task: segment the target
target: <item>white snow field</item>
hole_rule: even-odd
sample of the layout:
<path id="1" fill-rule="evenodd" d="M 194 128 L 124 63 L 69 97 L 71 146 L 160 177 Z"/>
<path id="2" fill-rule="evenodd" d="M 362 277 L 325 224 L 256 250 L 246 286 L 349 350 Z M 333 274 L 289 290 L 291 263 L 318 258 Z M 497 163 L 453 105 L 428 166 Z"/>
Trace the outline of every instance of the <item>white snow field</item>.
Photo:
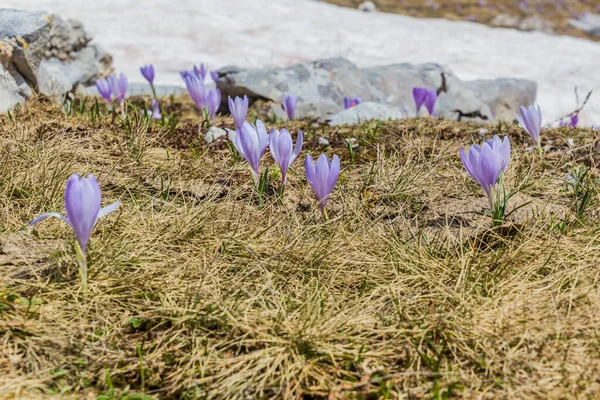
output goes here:
<path id="1" fill-rule="evenodd" d="M 469 22 L 456 22 L 438 19 L 421 19 L 385 13 L 364 13 L 312 0 L 66 0 L 2 0 L 0 6 L 32 10 L 44 10 L 80 20 L 106 50 L 114 56 L 116 69 L 126 73 L 132 81 L 143 81 L 138 68 L 145 63 L 153 63 L 157 69 L 157 83 L 182 85 L 178 72 L 202 61 L 212 69 L 232 64 L 246 67 L 285 66 L 298 62 L 338 56 L 345 57 L 362 67 L 403 62 L 434 62 L 447 65 L 462 79 L 517 77 L 538 81 L 538 102 L 543 109 L 545 122 L 550 122 L 575 109 L 574 87 L 578 86 L 581 99 L 590 89 L 596 92 L 580 117 L 582 125 L 600 125 L 600 44 L 577 38 L 491 27 Z"/>

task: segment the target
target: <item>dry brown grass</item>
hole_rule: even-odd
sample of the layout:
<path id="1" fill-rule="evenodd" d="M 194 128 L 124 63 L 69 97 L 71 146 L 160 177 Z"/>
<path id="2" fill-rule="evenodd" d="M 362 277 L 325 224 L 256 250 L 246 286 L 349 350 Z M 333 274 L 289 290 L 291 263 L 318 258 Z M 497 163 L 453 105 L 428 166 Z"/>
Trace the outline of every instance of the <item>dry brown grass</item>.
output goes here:
<path id="1" fill-rule="evenodd" d="M 395 13 L 424 18 L 442 18 L 452 20 L 469 20 L 489 25 L 495 16 L 499 14 L 507 14 L 522 17 L 538 15 L 545 20 L 554 23 L 556 33 L 580 37 L 596 41 L 600 39 L 577 29 L 568 24 L 569 19 L 574 18 L 585 13 L 598 13 L 600 4 L 595 0 L 536 0 L 524 1 L 528 6 L 524 9 L 519 6 L 520 0 L 483 0 L 483 4 L 477 0 L 373 0 L 379 11 Z M 357 8 L 364 0 L 322 0 L 337 5 L 353 8 Z"/>
<path id="2" fill-rule="evenodd" d="M 491 230 L 481 190 L 462 169 L 457 148 L 479 138 L 480 125 L 425 119 L 368 125 L 346 128 L 314 128 L 310 120 L 293 123 L 307 134 L 306 152 L 337 152 L 343 160 L 343 174 L 330 202 L 330 221 L 322 222 L 298 160 L 290 177 L 284 201 L 279 205 L 274 195 L 275 173 L 265 207 L 257 208 L 247 167 L 231 156 L 224 141 L 207 146 L 197 135 L 196 117 L 187 113 L 175 132 L 133 121 L 131 134 L 106 116 L 92 124 L 85 115 L 69 116 L 41 100 L 29 103 L 11 119 L 1 116 L 0 211 L 0 398 L 53 398 L 139 399 L 144 398 L 303 398 L 307 399 L 378 398 L 594 398 L 600 390 L 600 316 L 598 202 L 595 194 L 581 221 L 574 217 L 571 194 L 564 189 L 564 176 L 576 166 L 597 166 L 599 156 L 592 130 L 548 130 L 543 133 L 547 150 L 542 159 L 529 150 L 529 140 L 514 126 L 487 126 L 488 134 L 509 134 L 514 148 L 507 178 L 508 188 L 522 188 L 511 207 L 532 201 L 502 226 Z M 25 226 L 34 216 L 47 211 L 63 212 L 63 189 L 69 174 L 94 172 L 103 190 L 105 204 L 120 199 L 123 207 L 100 222 L 92 236 L 90 250 L 90 294 L 82 297 L 74 255 L 73 235 L 61 221 L 48 221 L 33 230 Z M 359 137 L 353 163 L 345 144 L 345 137 Z M 318 148 L 317 137 L 323 133 L 332 141 L 331 149 Z M 569 151 L 565 138 L 573 137 L 578 147 Z M 221 118 L 216 125 L 231 126 L 229 118 Z"/>

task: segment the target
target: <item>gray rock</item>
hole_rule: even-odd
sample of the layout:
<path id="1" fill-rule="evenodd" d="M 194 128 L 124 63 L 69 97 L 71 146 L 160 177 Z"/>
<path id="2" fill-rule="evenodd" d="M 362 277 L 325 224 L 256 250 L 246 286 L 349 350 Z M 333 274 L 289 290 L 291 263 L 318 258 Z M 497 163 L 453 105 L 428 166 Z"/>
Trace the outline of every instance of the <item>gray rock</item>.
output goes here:
<path id="1" fill-rule="evenodd" d="M 507 121 L 511 121 L 515 119 L 515 115 L 519 110 L 519 106 L 527 106 L 532 104 L 536 101 L 537 86 L 536 82 L 524 79 L 514 79 L 502 78 L 504 79 L 466 81 L 465 85 L 476 93 L 492 110 L 495 118 Z"/>
<path id="2" fill-rule="evenodd" d="M 32 91 L 28 83 L 16 70 L 12 64 L 9 64 L 8 69 L 0 62 L 0 113 L 4 113 L 10 110 L 17 104 L 22 104 L 31 96 Z"/>
<path id="3" fill-rule="evenodd" d="M 329 146 L 330 144 L 329 140 L 322 136 L 321 135 L 318 139 L 318 144 L 321 146 Z"/>
<path id="4" fill-rule="evenodd" d="M 593 14 L 587 13 L 579 19 L 570 19 L 569 24 L 574 27 L 593 36 L 600 37 L 600 14 Z"/>
<path id="5" fill-rule="evenodd" d="M 404 63 L 378 67 L 368 68 L 364 70 L 370 82 L 376 89 L 384 94 L 384 102 L 407 109 L 411 116 L 416 113 L 412 91 L 413 87 L 446 88 L 439 94 L 436 106 L 436 111 L 439 116 L 450 119 L 471 119 L 492 121 L 493 117 L 488 105 L 462 81 L 447 68 L 434 63 L 418 64 L 410 64 Z M 443 83 L 442 73 L 445 78 L 445 84 Z M 427 112 L 422 108 L 421 113 Z"/>
<path id="6" fill-rule="evenodd" d="M 68 92 L 74 91 L 80 85 L 93 85 L 98 77 L 106 75 L 111 71 L 112 57 L 97 45 L 90 45 L 76 52 L 71 52 L 69 60 L 62 60 L 55 57 L 44 59 L 40 66 L 39 77 L 39 89 L 41 93 L 55 97 L 59 97 L 63 96 Z"/>
<path id="7" fill-rule="evenodd" d="M 341 112 L 330 118 L 328 122 L 330 126 L 336 126 L 350 124 L 357 124 L 372 120 L 380 120 L 382 121 L 403 119 L 407 117 L 408 113 L 398 107 L 372 102 L 365 102 Z"/>
<path id="8" fill-rule="evenodd" d="M 207 143 L 211 143 L 220 138 L 228 135 L 228 131 L 224 129 L 213 126 L 208 129 L 205 135 L 205 140 Z"/>
<path id="9" fill-rule="evenodd" d="M 221 91 L 223 98 L 248 95 L 252 99 L 265 99 L 280 104 L 283 94 L 293 94 L 299 96 L 299 100 L 296 112 L 296 118 L 311 117 L 323 118 L 338 112 L 343 109 L 343 97 L 360 95 L 366 101 L 380 101 L 383 97 L 382 93 L 374 88 L 369 82 L 365 74 L 357 67 L 349 61 L 341 58 L 336 58 L 294 65 L 286 68 L 236 70 L 228 69 L 219 71 L 222 76 L 218 79 L 217 85 Z M 279 107 L 274 107 L 274 112 Z"/>
<path id="10" fill-rule="evenodd" d="M 548 33 L 555 33 L 555 27 L 553 23 L 544 19 L 537 15 L 531 15 L 524 17 L 501 13 L 496 15 L 489 23 L 493 26 L 512 28 L 525 31 L 540 31 Z"/>
<path id="11" fill-rule="evenodd" d="M 50 32 L 50 38 L 49 45 L 45 53 L 46 58 L 55 57 L 63 60 L 67 60 L 71 59 L 71 54 L 79 51 L 85 48 L 92 38 L 85 30 L 82 23 L 78 21 L 69 19 L 65 19 L 53 13 L 52 18 L 52 28 Z"/>
<path id="12" fill-rule="evenodd" d="M 373 12 L 377 11 L 376 5 L 371 1 L 365 1 L 358 5 L 358 10 L 365 12 Z"/>
<path id="13" fill-rule="evenodd" d="M 20 75 L 31 85 L 37 87 L 37 75 L 39 67 L 49 42 L 49 35 L 51 27 L 51 19 L 50 15 L 44 12 L 32 12 L 10 9 L 0 9 L 0 61 L 5 65 L 12 64 Z"/>

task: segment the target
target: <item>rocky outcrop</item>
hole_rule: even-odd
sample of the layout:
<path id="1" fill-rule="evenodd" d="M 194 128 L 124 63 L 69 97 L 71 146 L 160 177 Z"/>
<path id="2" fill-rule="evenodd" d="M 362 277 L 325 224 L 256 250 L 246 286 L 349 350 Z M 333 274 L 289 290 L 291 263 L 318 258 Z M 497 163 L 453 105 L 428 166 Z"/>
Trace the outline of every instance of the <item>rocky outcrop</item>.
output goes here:
<path id="1" fill-rule="evenodd" d="M 22 103 L 36 91 L 53 97 L 61 101 L 67 93 L 75 90 L 77 86 L 93 84 L 97 77 L 107 75 L 111 70 L 112 58 L 98 46 L 89 43 L 91 38 L 79 23 L 61 18 L 44 12 L 32 12 L 9 9 L 0 9 L 0 112 L 5 112 L 17 104 Z"/>
<path id="2" fill-rule="evenodd" d="M 478 80 L 465 82 L 466 87 L 471 90 L 488 105 L 489 105 L 495 118 L 500 120 L 511 121 L 515 119 L 515 114 L 521 105 L 526 106 L 534 104 L 536 98 L 537 86 L 536 82 L 524 79 L 517 79 L 503 78 L 505 79 L 485 80 Z"/>
<path id="3" fill-rule="evenodd" d="M 365 102 L 336 114 L 329 119 L 327 123 L 331 126 L 348 125 L 358 124 L 373 120 L 383 121 L 403 119 L 415 115 L 414 110 L 411 115 L 408 110 L 401 109 L 397 107 L 385 104 L 370 102 Z"/>
<path id="4" fill-rule="evenodd" d="M 360 96 L 364 102 L 378 103 L 382 106 L 377 108 L 372 104 L 365 107 L 364 116 L 390 112 L 394 118 L 404 115 L 416 115 L 412 91 L 413 87 L 426 87 L 438 89 L 438 97 L 436 111 L 438 115 L 449 119 L 462 120 L 495 121 L 494 114 L 502 117 L 514 114 L 520 106 L 534 103 L 536 87 L 535 82 L 506 80 L 490 81 L 477 81 L 473 83 L 462 81 L 448 68 L 437 64 L 399 64 L 361 69 L 346 59 L 337 58 L 293 65 L 287 68 L 245 69 L 229 67 L 220 70 L 220 77 L 217 83 L 223 94 L 223 98 L 246 95 L 255 100 L 266 100 L 272 103 L 271 111 L 279 117 L 284 117 L 280 104 L 283 94 L 292 94 L 299 97 L 296 117 L 310 117 L 334 121 L 346 121 L 357 120 L 356 110 L 333 117 L 343 111 L 343 98 Z"/>

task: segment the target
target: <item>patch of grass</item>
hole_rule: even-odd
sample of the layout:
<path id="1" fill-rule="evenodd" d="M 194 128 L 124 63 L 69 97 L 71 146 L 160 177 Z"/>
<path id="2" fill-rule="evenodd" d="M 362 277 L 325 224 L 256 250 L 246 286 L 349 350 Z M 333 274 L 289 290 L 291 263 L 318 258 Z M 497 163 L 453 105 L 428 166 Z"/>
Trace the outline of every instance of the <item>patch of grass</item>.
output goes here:
<path id="1" fill-rule="evenodd" d="M 344 127 L 312 127 L 313 121 L 273 122 L 272 127 L 308 131 L 304 152 L 340 154 L 343 171 L 328 206 L 330 219 L 324 223 L 298 161 L 292 166 L 283 200 L 274 191 L 278 174 L 271 174 L 258 208 L 248 167 L 231 153 L 225 138 L 207 145 L 200 132 L 201 119 L 188 100 L 160 100 L 179 122 L 172 126 L 141 119 L 133 101 L 126 121 L 113 120 L 102 105 L 76 100 L 70 113 L 39 98 L 0 118 L 0 265 L 0 397 L 132 399 L 171 398 L 398 398 L 410 393 L 411 398 L 530 398 L 593 397 L 600 389 L 598 265 L 600 254 L 596 222 L 600 211 L 595 183 L 599 156 L 590 130 L 579 129 L 568 132 L 577 141 L 573 150 L 566 144 L 565 129 L 544 130 L 543 142 L 552 146 L 540 159 L 515 125 L 489 125 L 489 134 L 509 135 L 515 146 L 505 180 L 507 191 L 524 188 L 509 200 L 508 211 L 518 209 L 501 225 L 493 228 L 482 189 L 464 172 L 457 149 L 479 140 L 480 125 L 427 118 Z M 73 172 L 97 175 L 106 204 L 119 199 L 123 207 L 98 223 L 89 244 L 89 294 L 82 299 L 73 250 L 73 235 L 61 221 L 48 221 L 32 230 L 25 225 L 40 212 L 63 211 L 64 183 Z M 565 188 L 565 176 L 586 166 L 576 191 Z M 214 126 L 234 128 L 229 116 L 216 119 Z M 317 144 L 320 134 L 330 140 L 327 149 Z M 361 144 L 349 152 L 347 138 Z M 267 153 L 262 168 L 275 165 Z M 95 108 L 91 119 L 82 103 Z"/>

